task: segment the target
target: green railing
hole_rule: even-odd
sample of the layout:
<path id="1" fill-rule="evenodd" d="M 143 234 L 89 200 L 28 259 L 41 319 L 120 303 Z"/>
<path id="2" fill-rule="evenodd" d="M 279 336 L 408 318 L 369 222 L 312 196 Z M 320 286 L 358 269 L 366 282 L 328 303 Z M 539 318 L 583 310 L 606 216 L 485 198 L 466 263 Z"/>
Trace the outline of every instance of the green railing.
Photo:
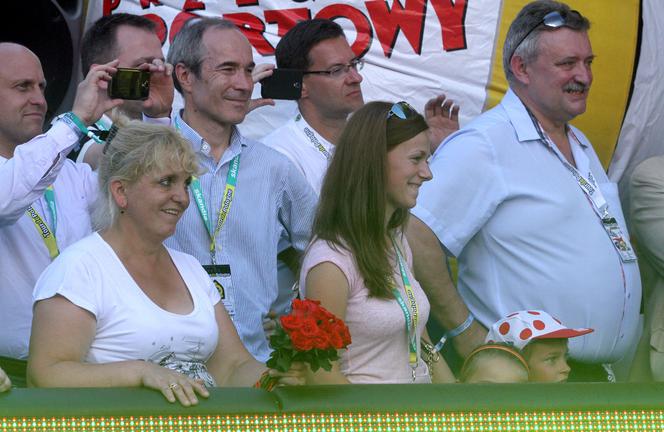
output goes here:
<path id="1" fill-rule="evenodd" d="M 526 384 L 520 385 L 367 385 L 279 388 L 271 393 L 253 389 L 214 389 L 209 399 L 201 401 L 199 405 L 187 408 L 166 402 L 159 393 L 145 389 L 17 389 L 0 396 L 0 432 L 11 431 L 284 431 L 292 432 L 447 431 L 664 431 L 664 384 L 558 384 L 544 385 Z"/>

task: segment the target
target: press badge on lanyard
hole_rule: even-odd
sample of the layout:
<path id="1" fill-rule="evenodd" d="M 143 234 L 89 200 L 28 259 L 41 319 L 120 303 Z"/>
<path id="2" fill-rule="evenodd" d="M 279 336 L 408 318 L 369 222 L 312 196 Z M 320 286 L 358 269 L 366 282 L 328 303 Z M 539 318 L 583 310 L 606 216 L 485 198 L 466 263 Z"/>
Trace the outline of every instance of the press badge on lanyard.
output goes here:
<path id="1" fill-rule="evenodd" d="M 607 233 L 611 239 L 623 262 L 632 262 L 637 260 L 636 256 L 629 242 L 625 237 L 620 227 L 615 218 L 609 217 L 605 219 L 602 219 L 602 223 Z"/>
<path id="2" fill-rule="evenodd" d="M 590 169 L 586 178 L 562 156 L 557 147 L 543 130 L 534 115 L 528 110 L 532 120 L 543 142 L 551 148 L 563 164 L 571 173 L 586 196 L 600 220 L 607 234 L 623 262 L 634 262 L 637 258 L 629 242 L 617 221 L 610 213 L 608 204 Z M 580 144 L 579 140 L 571 129 L 569 129 L 571 136 Z"/>
<path id="3" fill-rule="evenodd" d="M 201 217 L 208 232 L 210 239 L 210 255 L 212 265 L 202 265 L 210 277 L 221 296 L 222 301 L 231 319 L 233 319 L 235 314 L 234 289 L 232 282 L 230 265 L 226 264 L 216 265 L 216 256 L 217 246 L 216 237 L 221 232 L 230 211 L 232 202 L 234 197 L 240 163 L 240 156 L 238 153 L 230 162 L 224 194 L 216 224 L 213 229 L 211 218 L 208 213 L 206 204 L 199 178 L 192 177 L 190 188 Z"/>
<path id="4" fill-rule="evenodd" d="M 235 313 L 234 306 L 234 291 L 232 281 L 230 265 L 222 264 L 224 265 L 203 265 L 203 267 L 210 277 L 215 287 L 219 293 L 223 304 L 231 318 L 233 318 Z"/>

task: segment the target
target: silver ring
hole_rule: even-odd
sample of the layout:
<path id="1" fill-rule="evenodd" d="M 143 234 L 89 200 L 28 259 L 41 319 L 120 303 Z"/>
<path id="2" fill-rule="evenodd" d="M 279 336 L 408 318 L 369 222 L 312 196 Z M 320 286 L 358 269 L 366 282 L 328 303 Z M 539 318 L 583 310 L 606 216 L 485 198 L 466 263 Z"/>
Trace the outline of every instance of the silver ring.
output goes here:
<path id="1" fill-rule="evenodd" d="M 169 389 L 174 390 L 180 386 L 179 384 L 174 382 L 175 383 L 170 383 L 168 386 Z"/>

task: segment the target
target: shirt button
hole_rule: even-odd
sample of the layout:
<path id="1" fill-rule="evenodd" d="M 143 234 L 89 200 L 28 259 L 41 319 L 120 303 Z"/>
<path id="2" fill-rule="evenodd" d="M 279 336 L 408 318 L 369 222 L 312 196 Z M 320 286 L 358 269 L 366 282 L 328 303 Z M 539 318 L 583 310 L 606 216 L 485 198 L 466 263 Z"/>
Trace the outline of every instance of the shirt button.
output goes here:
<path id="1" fill-rule="evenodd" d="M 631 298 L 631 294 L 627 294 L 627 298 L 630 299 Z"/>

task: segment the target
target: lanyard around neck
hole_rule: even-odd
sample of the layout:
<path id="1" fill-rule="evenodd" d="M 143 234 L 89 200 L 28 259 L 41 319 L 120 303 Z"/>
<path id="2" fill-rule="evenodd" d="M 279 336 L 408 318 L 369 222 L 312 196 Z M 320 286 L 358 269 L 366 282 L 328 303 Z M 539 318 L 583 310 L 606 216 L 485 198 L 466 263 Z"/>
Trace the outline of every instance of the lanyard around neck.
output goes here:
<path id="1" fill-rule="evenodd" d="M 212 265 L 216 265 L 216 238 L 223 227 L 230 211 L 232 202 L 234 198 L 240 163 L 240 154 L 237 154 L 230 162 L 227 178 L 220 209 L 215 227 L 213 228 L 200 182 L 199 177 L 193 177 L 190 186 L 191 191 L 210 238 L 210 250 Z M 178 118 L 176 115 L 174 122 L 176 131 L 180 131 Z"/>
<path id="2" fill-rule="evenodd" d="M 592 205 L 594 211 L 602 221 L 612 218 L 609 212 L 608 204 L 603 194 L 590 170 L 589 171 L 587 177 L 585 176 L 575 167 L 566 160 L 550 137 L 543 129 L 541 125 L 529 109 L 526 108 L 543 144 L 550 148 L 568 171 L 572 174 L 577 183 Z M 574 132 L 570 130 L 571 135 L 579 144 L 580 142 Z"/>
<path id="3" fill-rule="evenodd" d="M 419 319 L 419 313 L 417 303 L 412 286 L 407 275 L 405 261 L 394 237 L 391 236 L 392 243 L 395 251 L 400 273 L 408 300 L 409 306 L 404 300 L 396 286 L 393 285 L 392 292 L 404 315 L 406 331 L 409 349 L 409 363 L 413 371 L 413 379 L 414 377 L 414 370 L 417 366 L 418 362 L 417 349 L 417 327 Z"/>
<path id="4" fill-rule="evenodd" d="M 545 132 L 538 121 L 532 113 L 526 108 L 540 137 L 541 141 L 550 148 L 572 175 L 589 202 L 594 212 L 599 219 L 609 239 L 612 243 L 622 262 L 631 262 L 636 261 L 636 256 L 626 236 L 614 216 L 610 213 L 608 204 L 589 167 L 587 178 L 583 176 L 581 172 L 567 161 L 550 137 Z M 570 128 L 569 132 L 572 138 L 581 145 L 580 141 Z"/>
<path id="5" fill-rule="evenodd" d="M 54 190 L 52 185 L 45 190 L 44 197 L 47 203 L 47 206 L 50 212 L 53 227 L 52 230 L 39 214 L 33 207 L 32 205 L 27 208 L 26 213 L 31 219 L 49 252 L 51 260 L 55 259 L 59 255 L 59 251 L 55 236 L 57 224 L 57 213 Z"/>
<path id="6" fill-rule="evenodd" d="M 317 136 L 316 132 L 311 129 L 304 119 L 301 113 L 298 113 L 295 119 L 295 123 L 309 140 L 315 149 L 316 149 L 329 161 L 332 156 L 331 154 L 320 141 Z"/>
<path id="7" fill-rule="evenodd" d="M 200 181 L 197 177 L 193 177 L 190 186 L 191 191 L 202 219 L 210 237 L 210 251 L 213 265 L 216 261 L 216 238 L 224 225 L 230 211 L 232 202 L 234 198 L 240 162 L 240 153 L 230 161 L 229 169 L 227 175 L 226 182 L 221 205 L 215 227 L 212 227 L 212 222 L 209 216 L 206 203 L 201 186 Z"/>

